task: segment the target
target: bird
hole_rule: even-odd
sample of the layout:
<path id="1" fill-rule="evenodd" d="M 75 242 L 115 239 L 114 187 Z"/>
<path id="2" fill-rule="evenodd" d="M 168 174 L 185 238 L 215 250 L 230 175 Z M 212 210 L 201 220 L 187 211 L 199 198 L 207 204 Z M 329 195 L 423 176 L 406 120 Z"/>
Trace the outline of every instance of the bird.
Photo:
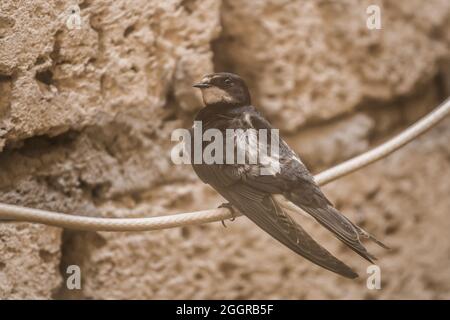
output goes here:
<path id="1" fill-rule="evenodd" d="M 373 264 L 376 258 L 370 254 L 361 242 L 362 238 L 370 239 L 381 247 L 388 249 L 388 247 L 369 233 L 352 222 L 334 207 L 315 182 L 314 178 L 298 156 L 279 135 L 273 133 L 273 127 L 252 104 L 249 90 L 244 80 L 238 75 L 227 72 L 219 72 L 206 75 L 192 87 L 200 89 L 204 105 L 196 114 L 194 123 L 201 123 L 203 133 L 210 129 L 215 129 L 226 135 L 227 130 L 234 132 L 232 136 L 233 152 L 242 149 L 242 131 L 266 129 L 270 137 L 266 141 L 277 141 L 279 152 L 273 156 L 266 151 L 268 160 L 263 163 L 231 163 L 224 161 L 213 163 L 191 163 L 194 171 L 203 182 L 209 185 L 229 202 L 220 205 L 233 211 L 237 210 L 274 238 L 296 253 L 317 265 L 349 279 L 354 279 L 359 276 L 355 271 L 316 242 L 289 214 L 306 212 L 336 237 L 362 257 Z M 244 153 L 247 160 L 254 153 L 266 147 L 257 142 L 249 143 Z M 273 168 L 272 162 L 278 163 L 278 168 Z M 206 148 L 206 143 L 202 142 L 202 148 Z M 264 168 L 269 169 L 262 174 Z"/>

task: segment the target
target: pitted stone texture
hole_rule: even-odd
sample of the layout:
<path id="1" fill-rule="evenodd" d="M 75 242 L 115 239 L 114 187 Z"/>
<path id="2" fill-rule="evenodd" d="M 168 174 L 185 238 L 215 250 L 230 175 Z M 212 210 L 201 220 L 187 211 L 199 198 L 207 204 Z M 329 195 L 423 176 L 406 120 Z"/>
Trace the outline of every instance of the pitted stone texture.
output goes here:
<path id="1" fill-rule="evenodd" d="M 368 99 L 386 101 L 406 94 L 433 77 L 437 69 L 437 60 L 449 55 L 448 29 L 450 17 L 450 4 L 447 0 L 421 1 L 369 1 L 286 1 L 278 0 L 254 1 L 224 0 L 222 11 L 223 34 L 215 48 L 217 59 L 223 67 L 230 67 L 242 75 L 251 83 L 257 103 L 274 119 L 277 125 L 291 131 L 305 124 L 335 117 L 351 111 Z M 381 7 L 382 30 L 369 30 L 366 25 L 366 9 L 371 4 L 377 4 Z"/>
<path id="2" fill-rule="evenodd" d="M 286 134 L 286 140 L 297 152 L 308 167 L 314 172 L 325 169 L 337 163 L 348 159 L 362 153 L 369 148 L 379 144 L 388 137 L 405 129 L 412 123 L 417 121 L 433 109 L 439 101 L 440 91 L 433 82 L 428 85 L 418 88 L 413 98 L 395 100 L 391 103 L 386 103 L 375 107 L 371 104 L 361 106 L 361 110 L 346 116 L 340 117 L 338 121 L 333 121 L 300 129 L 294 134 Z"/>
<path id="3" fill-rule="evenodd" d="M 219 33 L 219 2 L 213 0 L 200 2 L 172 1 L 4 1 L 0 2 L 0 152 L 0 201 L 69 213 L 101 215 L 97 208 L 110 198 L 138 200 L 141 192 L 175 182 L 193 180 L 194 174 L 184 166 L 171 167 L 170 154 L 170 134 L 173 129 L 187 124 L 180 119 L 192 118 L 187 111 L 201 107 L 201 100 L 191 84 L 203 75 L 212 71 L 212 52 L 209 44 Z M 7 283 L 3 296 L 48 298 L 60 281 L 60 273 L 41 272 L 34 283 L 27 280 L 29 276 L 14 264 L 25 259 L 29 244 L 24 242 L 24 251 L 19 251 L 7 261 L 2 261 L 2 284 Z M 69 30 L 66 25 L 69 7 L 76 3 L 81 7 L 81 28 Z M 51 259 L 46 267 L 30 257 L 30 264 L 35 264 L 36 268 L 51 267 L 58 270 L 59 258 Z M 9 239 L 11 232 L 3 229 L 0 235 Z M 31 227 L 29 237 L 39 236 Z M 6 254 L 1 248 L 0 257 Z M 11 292 L 9 288 L 14 288 L 18 293 Z M 55 247 L 60 244 L 59 235 Z"/>
<path id="4" fill-rule="evenodd" d="M 0 222 L 0 299 L 50 299 L 58 289 L 61 284 L 61 278 L 59 270 L 61 238 L 61 230 L 57 228 L 40 225 L 36 225 L 25 223 L 20 223 Z"/>
<path id="5" fill-rule="evenodd" d="M 375 126 L 374 120 L 370 117 L 362 113 L 356 113 L 339 121 L 326 125 L 322 125 L 307 129 L 301 130 L 296 135 L 288 136 L 286 140 L 290 146 L 296 150 L 301 157 L 302 161 L 311 169 L 315 169 L 324 168 L 343 159 L 349 158 L 363 152 L 369 147 L 370 141 L 369 137 Z"/>
<path id="6" fill-rule="evenodd" d="M 81 28 L 69 30 L 66 25 L 68 17 L 66 10 L 74 2 L 68 1 L 17 1 L 4 0 L 1 5 L 1 12 L 9 13 L 10 21 L 14 20 L 13 32 L 0 38 L 0 75 L 11 77 L 11 100 L 8 104 L 7 112 L 0 112 L 0 138 L 4 144 L 37 135 L 53 136 L 71 129 L 79 130 L 85 126 L 96 122 L 103 113 L 114 115 L 123 111 L 141 120 L 151 121 L 166 106 L 168 97 L 172 97 L 179 102 L 181 109 L 191 110 L 200 106 L 201 101 L 190 84 L 212 69 L 209 43 L 219 33 L 219 2 L 211 0 L 191 3 L 179 0 L 163 1 L 81 1 Z"/>

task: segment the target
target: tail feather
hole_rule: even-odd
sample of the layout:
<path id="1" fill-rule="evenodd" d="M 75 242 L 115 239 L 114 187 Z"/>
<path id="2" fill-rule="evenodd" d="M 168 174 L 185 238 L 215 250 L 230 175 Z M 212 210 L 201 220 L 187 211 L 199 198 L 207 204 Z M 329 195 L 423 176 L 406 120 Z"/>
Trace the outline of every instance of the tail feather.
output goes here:
<path id="1" fill-rule="evenodd" d="M 357 230 L 360 236 L 370 240 L 375 243 L 379 246 L 385 249 L 390 250 L 391 248 L 379 240 L 374 236 L 363 229 L 356 225 L 353 226 L 357 229 Z"/>
<path id="2" fill-rule="evenodd" d="M 331 205 L 327 204 L 322 207 L 312 207 L 304 205 L 293 198 L 291 201 L 315 218 L 316 220 L 335 235 L 336 237 L 362 257 L 372 263 L 377 259 L 374 255 L 370 254 L 360 241 L 360 235 L 368 238 L 380 245 L 385 246 L 374 237 L 355 225 L 347 218 Z"/>

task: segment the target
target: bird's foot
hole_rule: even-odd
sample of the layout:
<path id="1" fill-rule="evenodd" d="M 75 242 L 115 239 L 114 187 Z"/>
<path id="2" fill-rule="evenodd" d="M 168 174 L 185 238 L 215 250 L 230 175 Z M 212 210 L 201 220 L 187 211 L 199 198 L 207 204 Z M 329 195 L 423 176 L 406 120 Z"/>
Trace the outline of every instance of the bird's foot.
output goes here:
<path id="1" fill-rule="evenodd" d="M 223 203 L 217 208 L 225 208 L 229 210 L 231 214 L 232 217 L 228 220 L 233 221 L 234 221 L 236 217 L 236 214 L 235 209 L 231 203 Z M 224 220 L 221 220 L 222 224 L 225 228 L 227 227 Z"/>

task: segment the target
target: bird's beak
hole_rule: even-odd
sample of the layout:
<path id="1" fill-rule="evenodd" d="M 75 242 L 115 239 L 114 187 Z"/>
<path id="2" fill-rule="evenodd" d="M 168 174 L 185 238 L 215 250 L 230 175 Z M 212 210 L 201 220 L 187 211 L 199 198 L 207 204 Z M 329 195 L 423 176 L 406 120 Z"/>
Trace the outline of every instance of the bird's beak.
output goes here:
<path id="1" fill-rule="evenodd" d="M 206 88 L 209 88 L 211 85 L 208 83 L 204 82 L 200 82 L 195 84 L 194 83 L 193 87 L 202 89 Z"/>

